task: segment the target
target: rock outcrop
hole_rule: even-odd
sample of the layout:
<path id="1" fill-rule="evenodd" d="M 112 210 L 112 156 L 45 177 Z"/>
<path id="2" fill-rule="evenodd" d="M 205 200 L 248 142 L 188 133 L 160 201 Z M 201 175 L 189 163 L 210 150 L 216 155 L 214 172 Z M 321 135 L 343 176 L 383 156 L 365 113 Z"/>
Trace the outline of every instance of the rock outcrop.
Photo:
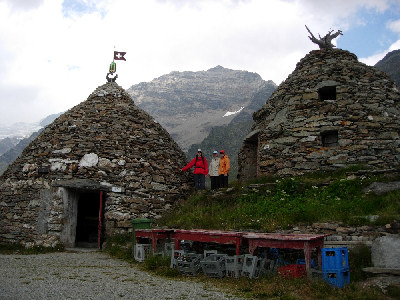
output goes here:
<path id="1" fill-rule="evenodd" d="M 377 63 L 376 62 L 375 67 L 383 71 L 389 75 L 399 88 L 400 86 L 400 48 L 399 50 L 395 50 L 390 52 L 381 60 Z"/>

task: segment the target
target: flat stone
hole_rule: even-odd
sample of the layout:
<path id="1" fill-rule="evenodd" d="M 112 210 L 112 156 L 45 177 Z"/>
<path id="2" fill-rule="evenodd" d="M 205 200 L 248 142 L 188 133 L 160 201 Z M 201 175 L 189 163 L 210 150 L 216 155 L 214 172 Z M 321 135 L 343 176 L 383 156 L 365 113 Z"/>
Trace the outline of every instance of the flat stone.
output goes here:
<path id="1" fill-rule="evenodd" d="M 371 256 L 374 267 L 382 268 L 395 269 L 400 269 L 400 257 L 399 253 L 400 245 L 400 235 L 394 235 L 392 236 L 386 236 L 378 238 L 373 242 L 371 250 Z"/>
<path id="2" fill-rule="evenodd" d="M 396 181 L 394 182 L 375 182 L 370 185 L 364 189 L 363 190 L 364 193 L 373 193 L 377 195 L 382 195 L 393 191 L 397 191 L 400 190 L 400 181 Z"/>

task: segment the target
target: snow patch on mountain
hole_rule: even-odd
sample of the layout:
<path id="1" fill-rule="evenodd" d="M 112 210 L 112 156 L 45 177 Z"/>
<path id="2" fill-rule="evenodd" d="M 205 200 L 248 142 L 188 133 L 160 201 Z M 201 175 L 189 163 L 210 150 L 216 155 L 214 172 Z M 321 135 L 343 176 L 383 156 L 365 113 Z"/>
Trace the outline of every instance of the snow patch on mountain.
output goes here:
<path id="1" fill-rule="evenodd" d="M 232 112 L 229 111 L 225 113 L 226 114 L 222 117 L 226 117 L 228 116 L 237 114 L 241 112 L 244 108 L 245 107 L 241 107 L 239 110 Z"/>
<path id="2" fill-rule="evenodd" d="M 33 132 L 37 131 L 43 127 L 38 123 L 40 122 L 34 123 L 26 123 L 20 122 L 10 125 L 0 125 L 0 139 L 5 139 L 3 138 L 10 137 L 25 138 L 30 136 Z"/>
<path id="3" fill-rule="evenodd" d="M 0 124 L 0 140 L 8 137 L 12 138 L 12 137 L 21 139 L 29 137 L 33 133 L 52 123 L 56 118 L 63 113 L 57 113 L 48 116 L 44 118 L 37 122 L 32 123 L 20 122 L 12 124 Z"/>

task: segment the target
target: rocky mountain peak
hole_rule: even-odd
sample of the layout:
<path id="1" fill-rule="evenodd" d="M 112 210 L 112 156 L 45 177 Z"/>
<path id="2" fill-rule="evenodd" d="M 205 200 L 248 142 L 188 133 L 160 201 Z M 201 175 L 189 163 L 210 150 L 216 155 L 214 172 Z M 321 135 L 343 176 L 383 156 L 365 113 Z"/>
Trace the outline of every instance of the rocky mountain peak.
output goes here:
<path id="1" fill-rule="evenodd" d="M 272 82 L 266 82 L 256 73 L 245 71 L 228 69 L 219 65 L 206 71 L 186 71 L 182 72 L 174 71 L 146 83 L 141 83 L 131 86 L 127 91 L 138 106 L 151 114 L 174 138 L 183 149 L 187 150 L 190 145 L 202 141 L 208 134 L 212 127 L 229 124 L 234 116 L 223 117 L 229 111 L 238 111 L 243 107 L 250 105 L 253 94 L 267 85 L 276 85 Z"/>
<path id="2" fill-rule="evenodd" d="M 399 50 L 395 50 L 390 52 L 381 60 L 375 65 L 375 67 L 388 74 L 396 84 L 399 88 L 400 86 L 400 48 Z"/>

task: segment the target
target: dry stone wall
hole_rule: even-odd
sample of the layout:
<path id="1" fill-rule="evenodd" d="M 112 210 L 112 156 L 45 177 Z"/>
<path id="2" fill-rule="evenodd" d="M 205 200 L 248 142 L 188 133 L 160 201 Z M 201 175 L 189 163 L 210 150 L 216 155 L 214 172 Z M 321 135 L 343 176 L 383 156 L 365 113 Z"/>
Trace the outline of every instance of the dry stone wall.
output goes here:
<path id="1" fill-rule="evenodd" d="M 317 170 L 331 170 L 353 164 L 360 164 L 375 168 L 391 168 L 399 164 L 400 158 L 399 138 L 400 126 L 400 94 L 394 83 L 384 72 L 359 62 L 354 54 L 340 49 L 312 51 L 298 63 L 295 70 L 276 90 L 261 109 L 253 115 L 255 123 L 253 127 L 254 132 L 259 131 L 257 145 L 257 175 L 298 175 Z M 249 157 L 251 143 L 245 141 L 239 157 L 239 173 L 242 179 L 248 177 L 244 167 L 253 158 Z"/>
<path id="2" fill-rule="evenodd" d="M 188 191 L 190 182 L 189 175 L 179 171 L 186 163 L 185 155 L 167 132 L 146 113 L 134 105 L 129 95 L 115 83 L 108 83 L 97 88 L 86 100 L 59 117 L 43 131 L 39 137 L 32 142 L 0 178 L 0 242 L 13 242 L 50 246 L 62 241 L 70 241 L 73 229 L 67 227 L 75 226 L 69 215 L 75 213 L 74 200 L 81 191 L 102 191 L 105 197 L 104 206 L 105 227 L 108 234 L 129 230 L 131 226 L 130 220 L 137 217 L 157 218 L 164 212 L 169 209 L 174 202 Z"/>

